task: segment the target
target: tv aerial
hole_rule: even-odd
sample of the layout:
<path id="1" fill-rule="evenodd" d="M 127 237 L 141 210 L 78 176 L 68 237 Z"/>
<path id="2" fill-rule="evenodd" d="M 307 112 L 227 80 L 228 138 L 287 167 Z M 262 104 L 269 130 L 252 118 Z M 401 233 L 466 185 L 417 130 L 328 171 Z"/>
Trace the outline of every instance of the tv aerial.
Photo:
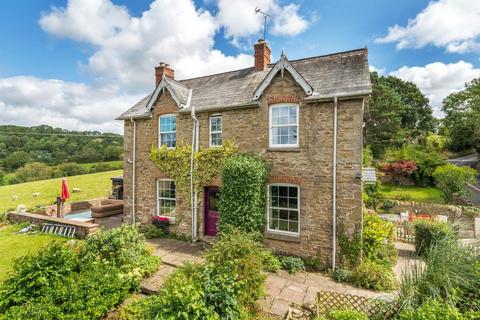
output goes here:
<path id="1" fill-rule="evenodd" d="M 263 40 L 266 41 L 266 37 L 267 23 L 267 18 L 270 18 L 270 15 L 269 15 L 260 9 L 261 8 L 256 7 L 255 10 L 255 14 L 259 14 L 263 15 L 264 19 L 264 25 L 263 36 Z"/>

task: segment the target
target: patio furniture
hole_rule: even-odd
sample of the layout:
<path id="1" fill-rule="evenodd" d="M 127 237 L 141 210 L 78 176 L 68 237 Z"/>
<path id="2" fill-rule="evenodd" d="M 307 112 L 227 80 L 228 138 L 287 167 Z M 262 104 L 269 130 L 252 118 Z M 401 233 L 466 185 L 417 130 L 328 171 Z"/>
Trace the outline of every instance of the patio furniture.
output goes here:
<path id="1" fill-rule="evenodd" d="M 94 218 L 101 218 L 119 214 L 123 213 L 123 200 L 105 199 L 107 200 L 101 200 L 101 202 L 99 206 L 93 206 L 90 208 L 92 213 L 91 212 L 91 216 Z"/>

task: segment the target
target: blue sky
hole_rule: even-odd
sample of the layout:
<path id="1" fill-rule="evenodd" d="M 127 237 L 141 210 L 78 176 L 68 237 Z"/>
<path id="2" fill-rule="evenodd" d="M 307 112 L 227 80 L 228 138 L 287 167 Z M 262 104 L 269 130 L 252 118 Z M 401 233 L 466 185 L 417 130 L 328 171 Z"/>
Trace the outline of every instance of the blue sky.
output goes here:
<path id="1" fill-rule="evenodd" d="M 384 74 L 392 74 L 416 83 L 429 98 L 438 116 L 442 100 L 448 93 L 461 89 L 464 83 L 480 75 L 480 1 L 454 0 L 427 1 L 411 0 L 387 1 L 324 0 L 318 1 L 249 0 L 208 0 L 191 2 L 191 0 L 134 0 L 72 0 L 36 1 L 0 1 L 0 26 L 2 45 L 0 49 L 0 111 L 3 115 L 0 123 L 31 125 L 43 123 L 74 129 L 95 129 L 103 131 L 120 131 L 122 126 L 112 118 L 153 88 L 153 68 L 158 61 L 168 62 L 174 67 L 179 78 L 183 78 L 245 67 L 251 64 L 252 44 L 262 35 L 262 20 L 252 12 L 257 5 L 271 14 L 267 37 L 275 61 L 284 49 L 289 59 L 294 59 L 353 49 L 368 46 L 370 66 Z"/>

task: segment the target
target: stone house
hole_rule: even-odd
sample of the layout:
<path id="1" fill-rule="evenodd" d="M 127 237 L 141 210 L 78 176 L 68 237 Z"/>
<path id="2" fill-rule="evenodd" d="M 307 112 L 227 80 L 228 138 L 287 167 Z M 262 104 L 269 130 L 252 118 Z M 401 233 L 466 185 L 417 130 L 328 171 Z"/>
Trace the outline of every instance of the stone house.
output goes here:
<path id="1" fill-rule="evenodd" d="M 254 46 L 254 64 L 249 68 L 183 80 L 175 80 L 174 71 L 168 64 L 162 63 L 155 68 L 156 89 L 117 118 L 124 121 L 124 208 L 127 221 L 147 223 L 153 215 L 167 216 L 175 223 L 177 232 L 199 239 L 215 235 L 218 212 L 216 205 L 219 195 L 219 178 L 203 189 L 198 210 L 192 210 L 175 190 L 175 182 L 159 170 L 150 159 L 151 146 L 166 145 L 173 148 L 181 142 L 190 144 L 198 139 L 200 147 L 213 148 L 222 144 L 222 140 L 232 140 L 239 148 L 240 152 L 254 153 L 262 157 L 271 167 L 267 190 L 266 223 L 264 235 L 266 244 L 279 252 L 301 256 L 320 256 L 323 262 L 333 262 L 337 246 L 334 235 L 343 232 L 351 232 L 361 224 L 362 210 L 361 174 L 362 166 L 362 133 L 364 104 L 371 91 L 367 48 L 290 61 L 283 53 L 277 63 L 270 63 L 271 50 L 266 42 L 260 40 Z M 191 217 L 176 222 L 180 213 Z M 192 109 L 199 123 L 195 127 Z"/>

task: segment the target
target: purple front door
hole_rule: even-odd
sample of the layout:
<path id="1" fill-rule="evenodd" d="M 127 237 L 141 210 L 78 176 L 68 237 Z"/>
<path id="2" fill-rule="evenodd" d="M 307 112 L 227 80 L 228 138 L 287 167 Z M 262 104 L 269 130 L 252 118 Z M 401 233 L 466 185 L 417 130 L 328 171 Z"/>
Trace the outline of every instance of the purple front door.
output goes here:
<path id="1" fill-rule="evenodd" d="M 218 187 L 206 187 L 205 190 L 205 197 L 204 201 L 205 211 L 205 234 L 211 236 L 216 236 L 217 232 L 217 227 L 219 216 L 219 208 L 218 210 L 220 193 Z"/>

